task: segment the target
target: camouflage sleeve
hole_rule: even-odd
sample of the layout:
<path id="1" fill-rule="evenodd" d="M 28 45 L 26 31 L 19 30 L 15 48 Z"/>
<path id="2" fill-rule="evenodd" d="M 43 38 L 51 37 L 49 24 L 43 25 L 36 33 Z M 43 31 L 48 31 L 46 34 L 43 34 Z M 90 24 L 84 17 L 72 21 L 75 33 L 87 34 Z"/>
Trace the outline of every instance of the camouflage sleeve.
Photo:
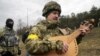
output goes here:
<path id="1" fill-rule="evenodd" d="M 0 38 L 4 33 L 4 29 L 0 29 Z"/>
<path id="2" fill-rule="evenodd" d="M 21 43 L 20 45 L 20 40 L 18 35 L 15 35 L 15 46 L 18 51 L 17 54 L 20 55 L 21 53 L 21 49 L 20 47 Z"/>
<path id="3" fill-rule="evenodd" d="M 14 40 L 13 38 L 15 46 L 19 46 L 19 44 L 20 40 L 18 35 L 17 35 L 16 31 L 13 30 L 13 31 L 15 35 Z"/>
<path id="4" fill-rule="evenodd" d="M 19 36 L 16 35 L 17 39 L 17 43 L 16 43 L 18 51 L 18 55 L 21 55 L 21 45 L 20 47 L 21 43 L 20 45 L 20 40 Z"/>
<path id="5" fill-rule="evenodd" d="M 63 45 L 62 41 L 54 41 L 44 40 L 46 39 L 42 40 L 38 39 L 34 39 L 32 40 L 28 40 L 27 42 L 27 39 L 25 43 L 26 45 L 25 46 L 27 50 L 30 54 L 32 54 L 36 55 L 34 54 L 38 55 L 39 54 L 40 55 L 48 52 L 52 50 L 57 50 L 55 51 L 60 50 L 61 50 Z M 34 29 L 33 27 L 30 33 L 30 34 L 34 34 L 38 35 L 39 38 L 41 35 L 40 30 L 36 27 L 34 27 Z"/>
<path id="6" fill-rule="evenodd" d="M 40 29 L 36 26 L 32 26 L 34 27 L 30 30 L 29 34 L 35 34 L 39 36 L 40 37 L 41 36 Z"/>
<path id="7" fill-rule="evenodd" d="M 2 37 L 4 33 L 4 29 L 0 29 L 0 42 L 2 41 L 3 37 Z M 1 47 L 1 43 L 0 44 L 0 53 L 3 52 L 4 48 L 3 50 L 3 47 Z"/>
<path id="8" fill-rule="evenodd" d="M 4 29 L 1 29 L 0 32 L 0 42 L 2 42 L 4 39 Z M 2 44 L 3 43 L 0 43 L 1 46 Z"/>
<path id="9" fill-rule="evenodd" d="M 26 46 L 25 46 L 27 50 L 30 54 L 41 54 L 45 52 L 48 52 L 49 49 L 47 48 L 50 46 L 49 41 L 42 40 L 41 41 L 39 37 L 41 37 L 40 29 L 36 26 L 34 26 L 29 33 L 30 34 L 37 35 L 38 37 L 38 39 L 30 38 L 28 37 L 25 42 L 26 44 Z"/>
<path id="10" fill-rule="evenodd" d="M 41 55 L 47 53 L 52 50 L 58 51 L 62 50 L 63 46 L 62 48 L 63 44 L 63 42 L 58 40 L 59 41 L 56 41 L 52 42 L 54 41 L 42 40 L 36 40 L 32 41 L 29 41 L 26 43 L 26 47 L 27 51 L 31 54 L 37 55 Z"/>
<path id="11" fill-rule="evenodd" d="M 14 44 L 18 45 L 20 40 L 18 36 L 16 34 L 15 36 L 15 41 L 16 43 Z"/>

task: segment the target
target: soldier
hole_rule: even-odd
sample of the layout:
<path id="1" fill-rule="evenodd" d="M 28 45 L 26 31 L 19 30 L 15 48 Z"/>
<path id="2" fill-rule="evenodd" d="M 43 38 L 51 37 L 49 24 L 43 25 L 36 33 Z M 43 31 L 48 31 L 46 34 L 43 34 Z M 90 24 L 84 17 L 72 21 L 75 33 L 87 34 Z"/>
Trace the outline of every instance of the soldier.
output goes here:
<path id="1" fill-rule="evenodd" d="M 55 41 L 52 41 L 48 40 L 48 38 L 61 35 L 67 35 L 65 30 L 64 29 L 60 29 L 58 26 L 59 20 L 58 19 L 61 13 L 61 9 L 60 5 L 56 2 L 55 1 L 51 1 L 49 2 L 44 6 L 43 10 L 43 14 L 42 15 L 47 19 L 45 20 L 44 20 L 38 23 L 37 25 L 33 26 L 33 27 L 29 33 L 29 34 L 26 40 L 25 39 L 26 48 L 30 55 L 38 55 L 36 56 L 41 55 L 42 55 L 47 53 L 51 51 L 52 50 L 53 50 L 59 54 L 63 54 L 63 53 L 67 52 L 68 46 L 68 45 L 59 40 Z M 80 31 L 83 31 L 84 33 L 88 30 L 90 29 L 86 27 L 82 25 L 81 24 Z"/>
<path id="2" fill-rule="evenodd" d="M 0 55 L 3 56 L 16 56 L 21 53 L 20 49 L 19 48 L 19 39 L 14 30 L 13 29 L 14 21 L 12 19 L 8 18 L 6 21 L 6 25 L 4 29 L 1 33 L 0 36 Z"/>

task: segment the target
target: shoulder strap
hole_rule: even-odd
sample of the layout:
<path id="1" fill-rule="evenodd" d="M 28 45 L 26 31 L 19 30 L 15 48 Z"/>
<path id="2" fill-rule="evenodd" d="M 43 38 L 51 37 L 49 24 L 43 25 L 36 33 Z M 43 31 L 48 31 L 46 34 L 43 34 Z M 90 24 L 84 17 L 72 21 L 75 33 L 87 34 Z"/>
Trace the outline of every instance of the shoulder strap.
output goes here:
<path id="1" fill-rule="evenodd" d="M 61 32 L 63 35 L 67 35 L 67 33 L 66 29 L 57 28 L 61 31 Z"/>

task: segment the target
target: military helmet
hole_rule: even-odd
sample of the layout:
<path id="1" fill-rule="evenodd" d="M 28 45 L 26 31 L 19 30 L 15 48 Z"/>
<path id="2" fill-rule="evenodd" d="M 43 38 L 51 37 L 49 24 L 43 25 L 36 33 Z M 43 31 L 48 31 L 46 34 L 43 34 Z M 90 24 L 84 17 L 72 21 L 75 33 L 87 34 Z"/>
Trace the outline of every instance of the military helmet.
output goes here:
<path id="1" fill-rule="evenodd" d="M 43 12 L 42 16 L 47 16 L 50 12 L 55 10 L 59 12 L 60 15 L 61 11 L 61 7 L 58 3 L 54 1 L 51 1 L 46 4 L 45 5 L 42 11 Z"/>

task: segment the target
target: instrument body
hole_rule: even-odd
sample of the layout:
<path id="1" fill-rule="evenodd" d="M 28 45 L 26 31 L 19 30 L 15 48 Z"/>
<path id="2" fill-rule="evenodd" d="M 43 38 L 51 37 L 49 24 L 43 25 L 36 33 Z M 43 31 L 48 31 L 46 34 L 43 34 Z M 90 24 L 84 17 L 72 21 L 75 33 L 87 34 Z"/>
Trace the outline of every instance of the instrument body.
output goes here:
<path id="1" fill-rule="evenodd" d="M 76 56 L 78 53 L 78 46 L 76 40 L 77 39 L 73 39 L 69 44 L 68 41 L 69 43 L 68 39 L 69 41 L 69 37 L 65 36 L 56 36 L 58 37 L 53 37 L 48 40 L 50 40 L 54 41 L 59 40 L 64 41 L 62 42 L 68 44 L 68 51 L 66 53 L 62 54 L 58 54 L 54 51 L 52 51 L 45 55 L 46 56 Z"/>

